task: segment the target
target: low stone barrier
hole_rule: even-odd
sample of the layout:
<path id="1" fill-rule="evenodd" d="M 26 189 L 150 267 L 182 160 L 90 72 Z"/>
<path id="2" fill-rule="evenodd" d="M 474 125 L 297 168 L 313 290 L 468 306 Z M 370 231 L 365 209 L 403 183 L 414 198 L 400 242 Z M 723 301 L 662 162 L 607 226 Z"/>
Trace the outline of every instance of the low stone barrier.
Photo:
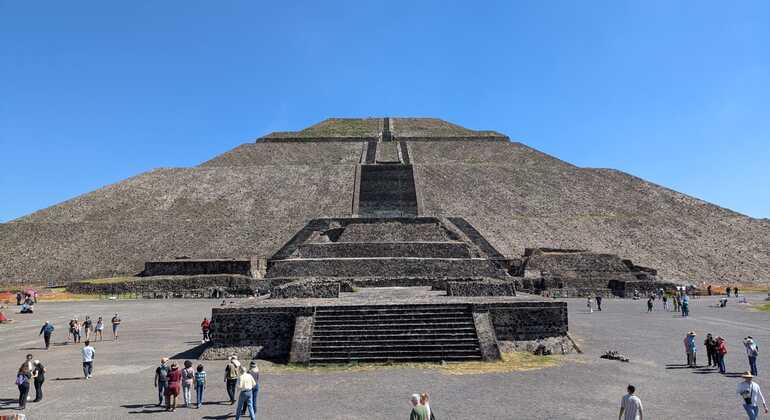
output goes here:
<path id="1" fill-rule="evenodd" d="M 67 292 L 82 294 L 114 295 L 127 294 L 134 294 L 146 297 L 187 297 L 191 298 L 208 297 L 217 298 L 239 296 L 250 296 L 254 294 L 256 280 L 250 277 L 237 275 L 200 275 L 196 276 L 165 276 L 134 278 L 129 280 L 109 283 L 74 282 L 67 285 Z"/>
<path id="2" fill-rule="evenodd" d="M 483 281 L 447 281 L 447 296 L 515 296 L 515 289 L 513 281 L 495 280 L 487 280 Z"/>
<path id="3" fill-rule="evenodd" d="M 275 299 L 304 298 L 339 298 L 340 288 L 340 282 L 332 281 L 298 281 L 282 285 L 271 289 L 270 298 Z"/>

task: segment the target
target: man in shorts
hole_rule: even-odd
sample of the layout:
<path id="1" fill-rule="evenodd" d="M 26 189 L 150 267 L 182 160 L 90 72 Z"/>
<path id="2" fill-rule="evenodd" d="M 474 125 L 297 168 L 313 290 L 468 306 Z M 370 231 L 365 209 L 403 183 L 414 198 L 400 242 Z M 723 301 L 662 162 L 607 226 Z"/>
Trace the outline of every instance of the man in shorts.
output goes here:
<path id="1" fill-rule="evenodd" d="M 111 321 L 112 325 L 113 339 L 115 342 L 118 338 L 118 330 L 121 323 L 121 320 L 117 313 L 115 313 Z"/>

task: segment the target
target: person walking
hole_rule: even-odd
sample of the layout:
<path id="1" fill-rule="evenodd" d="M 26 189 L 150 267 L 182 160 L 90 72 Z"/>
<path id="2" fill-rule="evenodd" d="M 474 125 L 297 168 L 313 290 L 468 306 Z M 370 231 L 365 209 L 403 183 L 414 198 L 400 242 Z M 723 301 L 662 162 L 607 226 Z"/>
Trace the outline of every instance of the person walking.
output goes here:
<path id="1" fill-rule="evenodd" d="M 597 311 L 602 311 L 602 306 L 601 308 L 602 300 L 602 296 L 598 295 L 594 298 L 596 299 Z"/>
<path id="2" fill-rule="evenodd" d="M 84 343 L 84 346 L 81 351 L 82 358 L 83 368 L 85 379 L 90 379 L 93 375 L 93 360 L 95 356 L 95 349 L 90 345 L 90 341 L 86 340 Z"/>
<path id="3" fill-rule="evenodd" d="M 158 391 L 158 407 L 162 407 L 166 389 L 167 389 L 168 385 L 168 381 L 169 367 L 167 366 L 168 358 L 164 357 L 160 359 L 160 365 L 156 369 L 154 379 L 154 385 Z"/>
<path id="4" fill-rule="evenodd" d="M 662 297 L 661 297 L 664 308 L 665 311 L 669 311 L 668 304 L 668 298 L 666 294 L 663 294 Z"/>
<path id="5" fill-rule="evenodd" d="M 189 408 L 190 404 L 192 400 L 191 394 L 191 390 L 193 385 L 195 373 L 192 367 L 192 362 L 187 359 L 184 363 L 184 368 L 182 371 L 182 391 L 185 408 Z"/>
<path id="6" fill-rule="evenodd" d="M 650 296 L 647 301 L 647 312 L 650 313 L 653 311 L 653 298 L 654 297 Z"/>
<path id="7" fill-rule="evenodd" d="M 673 305 L 673 311 L 678 313 L 680 304 L 680 299 L 678 295 L 674 295 L 672 299 Z"/>
<path id="8" fill-rule="evenodd" d="M 643 408 L 641 400 L 635 395 L 635 387 L 629 384 L 627 388 L 627 394 L 622 398 L 618 420 L 643 420 Z"/>
<path id="9" fill-rule="evenodd" d="M 81 339 L 80 328 L 80 324 L 76 316 L 70 322 L 70 331 L 73 338 L 73 342 L 75 343 L 79 343 Z"/>
<path id="10" fill-rule="evenodd" d="M 197 408 L 200 409 L 203 403 L 204 396 L 204 392 L 206 387 L 206 372 L 203 365 L 199 364 L 196 369 L 195 376 L 196 396 L 197 404 Z"/>
<path id="11" fill-rule="evenodd" d="M 93 322 L 90 317 L 91 316 L 86 316 L 83 324 L 83 328 L 85 337 L 86 340 L 90 340 L 91 333 L 93 332 Z"/>
<path id="12" fill-rule="evenodd" d="M 754 377 L 758 376 L 757 359 L 759 352 L 758 346 L 754 340 L 752 336 L 747 336 L 744 340 L 744 345 L 746 349 L 747 354 L 750 368 L 750 372 Z"/>
<path id="13" fill-rule="evenodd" d="M 588 297 L 587 300 L 587 309 L 588 313 L 593 313 L 592 305 L 592 301 L 590 297 Z"/>
<path id="14" fill-rule="evenodd" d="M 708 296 L 712 296 L 712 285 L 709 284 L 707 287 L 707 292 Z"/>
<path id="15" fill-rule="evenodd" d="M 202 342 L 206 342 L 210 341 L 210 322 L 205 316 L 202 322 L 201 321 L 202 338 Z"/>
<path id="16" fill-rule="evenodd" d="M 116 341 L 118 340 L 118 332 L 120 325 L 122 321 L 116 312 L 111 320 L 113 336 L 113 340 Z"/>
<path id="17" fill-rule="evenodd" d="M 26 408 L 26 403 L 28 398 L 30 383 L 32 376 L 32 372 L 29 367 L 29 364 L 26 360 L 20 367 L 17 373 L 15 383 L 19 390 L 19 397 L 18 401 L 19 409 L 22 410 Z"/>
<path id="18" fill-rule="evenodd" d="M 238 401 L 236 407 L 236 420 L 240 420 L 242 410 L 241 409 L 245 404 L 251 420 L 255 420 L 256 418 L 252 401 L 253 395 L 252 389 L 257 385 L 252 375 L 247 371 L 243 371 L 238 378 L 237 388 L 238 394 Z"/>
<path id="19" fill-rule="evenodd" d="M 55 328 L 50 322 L 51 321 L 46 321 L 44 325 L 41 327 L 39 335 L 43 335 L 45 347 L 46 350 L 49 350 L 52 334 Z"/>
<path id="20" fill-rule="evenodd" d="M 713 337 L 711 333 L 708 333 L 704 342 L 704 345 L 707 351 L 708 367 L 717 367 L 717 346 L 716 341 Z"/>
<path id="21" fill-rule="evenodd" d="M 697 367 L 696 362 L 696 352 L 697 348 L 695 339 L 696 335 L 694 331 L 689 331 L 684 339 L 684 344 L 685 350 L 687 357 L 687 367 Z"/>
<path id="22" fill-rule="evenodd" d="M 727 349 L 725 340 L 720 336 L 716 337 L 717 349 L 717 360 L 720 373 L 725 374 L 726 372 L 725 361 L 725 357 L 727 353 Z"/>
<path id="23" fill-rule="evenodd" d="M 252 406 L 255 414 L 255 416 L 258 410 L 257 407 L 257 401 L 259 389 L 259 369 L 256 360 L 251 360 L 248 372 L 254 380 L 255 385 L 252 389 Z M 245 415 L 247 410 L 247 406 L 245 403 L 242 408 L 242 415 Z"/>
<path id="24" fill-rule="evenodd" d="M 168 380 L 168 385 L 165 391 L 166 403 L 166 411 L 175 411 L 177 403 L 177 398 L 180 392 L 182 377 L 182 373 L 175 362 L 172 362 L 167 376 Z"/>
<path id="25" fill-rule="evenodd" d="M 225 369 L 225 374 L 224 381 L 225 379 L 226 388 L 230 401 L 231 405 L 235 403 L 236 392 L 236 388 L 240 372 L 240 363 L 235 355 L 231 355 Z"/>
<path id="26" fill-rule="evenodd" d="M 425 393 L 425 392 L 420 394 L 420 404 L 426 408 L 427 415 L 427 419 L 430 420 L 435 420 L 435 416 L 429 403 L 429 397 L 428 393 Z"/>
<path id="27" fill-rule="evenodd" d="M 97 320 L 95 327 L 95 334 L 94 339 L 98 338 L 99 342 L 103 340 L 103 334 L 104 324 L 103 319 L 100 315 Z"/>
<path id="28" fill-rule="evenodd" d="M 727 297 L 730 297 L 731 295 L 731 287 L 727 287 L 726 290 Z"/>
<path id="29" fill-rule="evenodd" d="M 682 299 L 681 306 L 682 312 L 682 316 L 684 317 L 688 317 L 689 315 L 689 295 L 685 294 Z"/>
<path id="30" fill-rule="evenodd" d="M 745 380 L 737 385 L 736 394 L 743 399 L 743 406 L 748 416 L 748 420 L 755 420 L 758 418 L 759 412 L 758 402 L 761 400 L 765 415 L 768 413 L 768 408 L 765 400 L 759 385 L 752 380 L 754 376 L 749 372 L 745 372 L 740 376 Z"/>
<path id="31" fill-rule="evenodd" d="M 38 359 L 33 362 L 34 367 L 32 375 L 34 379 L 33 381 L 35 390 L 35 398 L 32 402 L 40 402 L 43 398 L 43 390 L 42 388 L 45 381 L 45 377 L 46 369 L 43 365 Z"/>
<path id="32" fill-rule="evenodd" d="M 733 291 L 734 297 L 738 298 L 739 296 L 739 290 L 737 286 L 733 288 Z"/>
<path id="33" fill-rule="evenodd" d="M 410 401 L 412 405 L 412 409 L 410 415 L 410 420 L 429 420 L 427 411 L 426 407 L 420 404 L 420 394 L 412 394 Z"/>

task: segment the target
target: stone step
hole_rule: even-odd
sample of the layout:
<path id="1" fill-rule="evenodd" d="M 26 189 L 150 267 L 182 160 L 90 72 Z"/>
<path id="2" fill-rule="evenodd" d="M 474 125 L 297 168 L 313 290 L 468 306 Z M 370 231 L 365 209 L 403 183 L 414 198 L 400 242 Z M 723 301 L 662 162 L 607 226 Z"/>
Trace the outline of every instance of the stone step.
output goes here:
<path id="1" fill-rule="evenodd" d="M 376 329 L 399 328 L 432 326 L 449 328 L 452 327 L 460 327 L 473 326 L 474 324 L 472 320 L 468 321 L 452 321 L 442 322 L 432 321 L 418 322 L 420 321 L 383 323 L 361 322 L 319 323 L 315 322 L 315 330 L 332 329 L 338 329 L 355 328 L 360 327 L 374 330 Z"/>
<path id="2" fill-rule="evenodd" d="M 444 349 L 439 348 L 435 349 L 425 349 L 405 350 L 401 351 L 393 349 L 375 350 L 369 350 L 347 351 L 343 350 L 335 351 L 322 351 L 316 352 L 311 350 L 311 361 L 315 358 L 331 357 L 336 358 L 347 356 L 351 359 L 355 358 L 374 357 L 418 357 L 431 356 L 436 357 L 461 356 L 468 357 L 481 356 L 478 348 L 474 349 Z"/>
<path id="3" fill-rule="evenodd" d="M 389 352 L 398 354 L 411 353 L 450 352 L 471 352 L 479 351 L 479 343 L 459 343 L 455 344 L 451 343 L 433 344 L 421 343 L 417 342 L 411 343 L 378 343 L 366 345 L 359 344 L 345 343 L 341 345 L 321 345 L 313 342 L 311 348 L 311 355 L 328 355 L 336 353 L 347 354 L 357 354 L 373 352 L 384 353 Z"/>
<path id="4" fill-rule="evenodd" d="M 353 320 L 360 319 L 371 320 L 394 319 L 429 319 L 438 318 L 442 319 L 451 318 L 455 318 L 466 319 L 469 313 L 465 311 L 418 311 L 416 312 L 401 312 L 391 313 L 387 312 L 367 313 L 332 313 L 316 314 L 316 321 L 322 320 L 326 321 L 333 320 Z"/>
<path id="5" fill-rule="evenodd" d="M 365 357 L 357 356 L 329 357 L 315 357 L 311 356 L 310 362 L 316 364 L 323 364 L 327 363 L 331 364 L 355 362 L 383 363 L 388 362 L 400 362 L 404 363 L 413 362 L 440 362 L 445 361 L 452 362 L 481 360 L 481 355 L 474 355 L 469 354 L 465 355 L 436 355 L 402 356 L 369 356 Z"/>
<path id="6" fill-rule="evenodd" d="M 469 248 L 464 243 L 458 242 L 333 242 L 331 243 L 310 243 L 299 246 L 292 257 L 299 258 L 338 258 L 345 257 L 349 258 L 374 257 L 408 257 L 431 258 L 470 258 Z"/>
<path id="7" fill-rule="evenodd" d="M 311 345 L 321 347 L 329 347 L 354 345 L 358 346 L 399 345 L 407 345 L 417 343 L 428 343 L 453 345 L 470 344 L 478 346 L 478 339 L 475 337 L 441 338 L 431 337 L 427 339 L 421 336 L 415 336 L 411 338 L 372 339 L 333 340 L 328 338 L 314 337 Z"/>
<path id="8" fill-rule="evenodd" d="M 409 313 L 417 311 L 462 311 L 467 313 L 471 313 L 471 309 L 469 305 L 460 303 L 461 304 L 405 304 L 383 305 L 340 306 L 326 307 L 319 307 L 315 310 L 316 314 L 345 313 L 401 313 L 405 312 Z"/>
<path id="9" fill-rule="evenodd" d="M 266 277 L 270 278 L 277 277 L 362 277 L 366 276 L 385 277 L 499 277 L 505 275 L 488 260 L 480 259 L 428 258 L 358 258 L 298 259 L 271 260 L 269 266 Z"/>
<path id="10" fill-rule="evenodd" d="M 352 329 L 330 330 L 316 330 L 314 335 L 328 337 L 334 336 L 343 337 L 391 337 L 416 335 L 417 336 L 433 336 L 437 337 L 452 336 L 463 337 L 469 335 L 476 336 L 475 327 L 468 326 L 457 328 L 413 328 L 405 331 L 403 328 L 381 329 L 374 330 L 366 329 Z"/>

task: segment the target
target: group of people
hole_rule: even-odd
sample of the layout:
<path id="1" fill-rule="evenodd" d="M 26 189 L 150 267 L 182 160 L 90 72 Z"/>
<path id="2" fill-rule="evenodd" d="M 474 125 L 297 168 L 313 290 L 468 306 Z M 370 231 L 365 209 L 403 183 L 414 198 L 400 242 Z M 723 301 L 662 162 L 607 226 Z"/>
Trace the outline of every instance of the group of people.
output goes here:
<path id="1" fill-rule="evenodd" d="M 410 415 L 410 420 L 435 420 L 436 418 L 434 413 L 430 406 L 429 399 L 429 395 L 426 393 L 419 394 L 412 394 L 410 401 L 412 405 L 412 409 Z"/>
<path id="2" fill-rule="evenodd" d="M 237 396 L 237 404 L 235 408 L 236 420 L 239 420 L 242 415 L 248 413 L 251 420 L 256 419 L 257 403 L 257 398 L 259 390 L 259 371 L 256 360 L 251 361 L 248 369 L 242 366 L 235 354 L 229 356 L 227 365 L 225 369 L 224 380 L 231 405 L 236 403 L 236 394 Z"/>
<path id="3" fill-rule="evenodd" d="M 158 391 L 159 407 L 163 406 L 164 398 L 165 402 L 166 411 L 175 411 L 177 404 L 177 399 L 180 393 L 183 394 L 184 406 L 189 408 L 193 402 L 192 399 L 192 388 L 196 389 L 196 408 L 200 408 L 203 404 L 204 392 L 206 385 L 206 372 L 204 367 L 201 363 L 194 370 L 192 361 L 187 360 L 183 363 L 184 368 L 180 369 L 177 363 L 173 362 L 169 365 L 169 359 L 164 357 L 155 371 L 155 375 L 154 384 Z"/>
<path id="4" fill-rule="evenodd" d="M 726 373 L 725 361 L 725 357 L 727 353 L 727 345 L 725 340 L 722 336 L 713 337 L 711 333 L 707 333 L 704 343 L 706 349 L 708 361 L 708 367 L 717 367 L 722 374 Z M 749 364 L 749 373 L 754 376 L 758 376 L 757 359 L 759 355 L 759 349 L 758 345 L 752 336 L 746 336 L 743 341 L 743 345 L 746 352 Z M 697 367 L 696 354 L 697 354 L 696 335 L 695 331 L 689 331 L 684 338 L 684 346 L 687 359 L 687 367 Z"/>
<path id="5" fill-rule="evenodd" d="M 45 380 L 46 367 L 38 360 L 33 360 L 33 354 L 27 354 L 26 359 L 21 365 L 17 372 L 15 383 L 19 390 L 19 396 L 18 403 L 19 409 L 25 409 L 27 401 L 37 402 L 41 401 L 43 397 L 43 384 Z M 33 400 L 29 394 L 31 382 L 35 390 L 35 397 Z"/>

